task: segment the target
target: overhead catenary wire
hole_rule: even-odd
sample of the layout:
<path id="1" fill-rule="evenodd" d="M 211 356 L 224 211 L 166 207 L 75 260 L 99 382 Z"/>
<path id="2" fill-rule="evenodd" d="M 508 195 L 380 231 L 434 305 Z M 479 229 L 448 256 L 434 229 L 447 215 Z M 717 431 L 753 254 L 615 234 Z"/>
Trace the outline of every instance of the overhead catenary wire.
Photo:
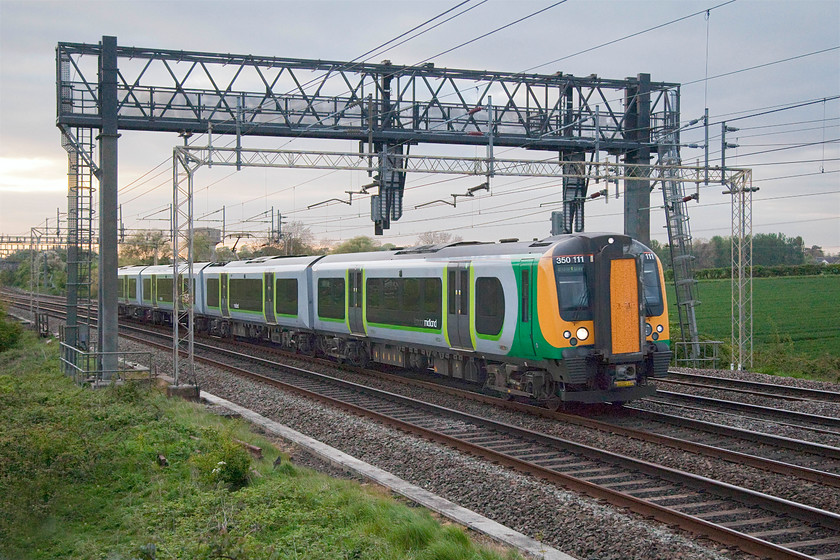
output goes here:
<path id="1" fill-rule="evenodd" d="M 455 49 L 475 41 L 488 35 L 517 23 L 553 7 L 563 2 L 558 2 L 543 9 L 523 17 L 515 21 L 500 27 L 493 31 L 484 34 L 476 38 L 461 44 L 461 45 L 452 48 L 443 52 L 450 52 Z M 730 3 L 735 0 L 731 0 L 730 2 L 726 2 L 713 7 L 706 10 L 699 11 L 684 17 L 673 20 L 652 28 L 649 28 L 640 32 L 626 36 L 628 37 L 633 36 L 662 27 L 666 25 L 669 25 L 683 20 L 700 14 L 705 13 L 710 10 L 718 8 L 726 5 Z M 800 58 L 808 55 L 799 55 L 798 57 L 794 57 L 780 60 L 781 61 L 776 61 L 762 65 L 752 67 L 738 70 L 731 73 L 736 73 L 745 71 L 751 69 L 788 60 L 792 60 L 796 58 Z M 429 57 L 418 63 L 419 64 L 437 56 L 444 53 L 440 53 L 440 54 Z M 623 39 L 618 40 L 609 42 L 600 46 L 605 46 L 612 43 L 616 42 Z M 464 4 L 464 1 L 448 11 L 447 12 L 460 6 Z M 386 45 L 392 41 L 392 40 L 382 44 L 381 46 Z M 422 26 L 423 24 L 419 25 L 412 29 L 416 29 Z M 431 18 L 428 22 L 437 18 Z M 373 52 L 377 49 L 372 49 Z M 693 82 L 688 83 L 696 83 L 697 81 Z M 575 56 L 574 54 L 568 56 Z M 813 52 L 808 54 L 814 54 Z M 823 51 L 817 51 L 820 52 L 825 52 Z M 404 35 L 403 33 L 400 37 Z M 579 52 L 575 54 L 580 54 Z"/>
<path id="2" fill-rule="evenodd" d="M 262 197 L 260 197 L 254 200 L 258 200 L 262 198 L 266 198 L 264 196 Z M 743 157 L 742 155 L 741 157 Z M 292 188 L 291 186 L 290 188 Z"/>
<path id="3" fill-rule="evenodd" d="M 660 29 L 665 27 L 710 11 L 733 3 L 737 0 L 729 0 L 720 4 L 669 21 L 619 38 L 614 40 L 608 41 L 592 47 L 534 66 L 522 71 L 523 73 L 557 63 L 579 55 L 587 53 L 649 32 Z"/>
<path id="4" fill-rule="evenodd" d="M 737 74 L 782 63 L 800 59 L 833 51 L 840 49 L 840 45 L 830 47 L 794 56 L 744 68 L 693 81 L 685 82 L 681 84 L 683 87 L 691 85 Z"/>

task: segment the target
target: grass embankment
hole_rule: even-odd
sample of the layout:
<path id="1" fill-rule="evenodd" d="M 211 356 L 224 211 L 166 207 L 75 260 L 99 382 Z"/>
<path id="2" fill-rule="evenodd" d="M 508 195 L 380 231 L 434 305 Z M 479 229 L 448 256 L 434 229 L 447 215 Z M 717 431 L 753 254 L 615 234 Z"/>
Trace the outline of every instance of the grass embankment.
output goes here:
<path id="1" fill-rule="evenodd" d="M 825 276 L 753 278 L 754 370 L 767 373 L 790 375 L 840 382 L 840 314 L 837 303 L 840 299 L 840 277 Z M 697 309 L 698 329 L 705 338 L 724 341 L 728 350 L 731 330 L 731 285 L 729 280 L 702 280 L 698 285 L 701 304 Z M 669 284 L 668 295 L 672 318 L 677 317 L 674 302 L 673 286 Z"/>
<path id="2" fill-rule="evenodd" d="M 94 391 L 75 386 L 57 370 L 56 343 L 47 344 L 27 334 L 19 347 L 0 353 L 0 543 L 0 559 L 149 559 L 153 558 L 304 559 L 501 558 L 498 552 L 475 546 L 460 527 L 440 524 L 425 511 L 399 504 L 383 493 L 351 482 L 332 479 L 284 461 L 278 468 L 272 467 L 278 452 L 270 443 L 250 432 L 246 424 L 206 413 L 196 405 L 163 397 L 159 392 L 133 384 Z M 245 440 L 264 449 L 265 459 L 254 460 L 233 439 Z"/>

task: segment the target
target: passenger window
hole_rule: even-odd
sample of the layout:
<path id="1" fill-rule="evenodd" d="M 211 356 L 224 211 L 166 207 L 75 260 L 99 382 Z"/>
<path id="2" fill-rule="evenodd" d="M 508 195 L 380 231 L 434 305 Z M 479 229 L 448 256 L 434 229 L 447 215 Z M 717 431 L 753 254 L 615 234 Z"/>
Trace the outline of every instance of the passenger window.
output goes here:
<path id="1" fill-rule="evenodd" d="M 522 270 L 521 275 L 521 316 L 523 322 L 528 322 L 530 319 L 530 297 L 529 274 L 529 270 Z"/>
<path id="2" fill-rule="evenodd" d="M 297 316 L 298 312 L 298 283 L 297 279 L 291 278 L 278 278 L 276 281 L 275 304 L 275 313 L 283 315 L 290 315 Z"/>
<path id="3" fill-rule="evenodd" d="M 261 312 L 263 309 L 262 296 L 262 279 L 242 278 L 238 278 L 229 280 L 229 304 L 231 309 L 241 311 Z"/>
<path id="4" fill-rule="evenodd" d="M 320 278 L 318 281 L 318 315 L 322 318 L 343 320 L 345 316 L 345 280 L 342 278 Z"/>
<path id="5" fill-rule="evenodd" d="M 505 310 L 504 292 L 500 280 L 494 277 L 482 277 L 476 279 L 476 308 L 475 325 L 477 333 L 486 335 L 495 336 L 501 332 L 504 320 Z"/>
<path id="6" fill-rule="evenodd" d="M 206 299 L 208 307 L 219 308 L 219 278 L 208 278 L 206 284 L 207 293 L 206 295 Z"/>

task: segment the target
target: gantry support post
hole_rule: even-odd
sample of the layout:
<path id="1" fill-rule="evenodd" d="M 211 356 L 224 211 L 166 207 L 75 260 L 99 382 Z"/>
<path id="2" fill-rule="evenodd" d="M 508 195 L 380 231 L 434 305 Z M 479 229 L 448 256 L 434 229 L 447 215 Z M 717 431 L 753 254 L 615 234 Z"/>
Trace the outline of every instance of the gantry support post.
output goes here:
<path id="1" fill-rule="evenodd" d="M 752 195 L 758 188 L 751 185 L 751 173 L 744 173 L 728 184 L 729 190 L 723 193 L 731 195 L 732 230 L 731 235 L 731 342 L 732 359 L 729 367 L 734 370 L 752 369 L 753 363 L 753 310 L 752 285 Z"/>
<path id="2" fill-rule="evenodd" d="M 118 371 L 117 357 L 118 345 L 118 238 L 117 217 L 118 205 L 117 146 L 119 137 L 117 119 L 118 104 L 117 95 L 117 38 L 105 36 L 102 40 L 102 51 L 100 59 L 100 79 L 99 90 L 101 123 L 101 132 L 99 138 L 100 158 L 99 229 L 100 238 L 99 247 L 98 337 L 99 349 L 102 354 L 102 373 L 105 380 L 110 379 L 113 372 Z"/>
<path id="3" fill-rule="evenodd" d="M 651 106 L 651 86 L 649 74 L 638 74 L 636 82 L 625 89 L 625 138 L 639 144 L 638 148 L 628 151 L 625 156 L 625 163 L 629 165 L 640 163 L 639 167 L 631 168 L 627 174 L 640 178 L 625 180 L 624 219 L 624 233 L 646 245 L 650 245 L 650 194 L 651 188 L 647 167 L 650 163 L 651 152 L 650 148 L 651 130 L 650 110 Z"/>
<path id="4" fill-rule="evenodd" d="M 195 383 L 194 348 L 194 293 L 195 287 L 193 233 L 194 224 L 193 213 L 193 176 L 200 163 L 193 166 L 194 160 L 187 150 L 176 147 L 173 152 L 173 307 L 172 317 L 173 327 L 173 373 L 175 386 L 179 385 L 185 377 L 191 383 Z M 181 359 L 180 351 L 184 345 L 188 353 L 186 361 Z"/>

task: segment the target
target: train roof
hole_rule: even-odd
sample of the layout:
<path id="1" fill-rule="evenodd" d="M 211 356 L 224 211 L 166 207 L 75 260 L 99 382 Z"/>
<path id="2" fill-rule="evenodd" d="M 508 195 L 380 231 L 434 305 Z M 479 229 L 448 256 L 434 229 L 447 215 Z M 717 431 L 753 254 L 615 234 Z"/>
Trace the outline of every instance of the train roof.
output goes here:
<path id="1" fill-rule="evenodd" d="M 650 249 L 623 234 L 604 232 L 581 232 L 552 236 L 540 240 L 522 241 L 515 239 L 504 239 L 498 242 L 459 241 L 454 243 L 418 246 L 388 251 L 307 256 L 266 256 L 240 261 L 233 261 L 225 263 L 194 263 L 194 273 L 204 269 L 222 272 L 280 269 L 285 267 L 306 268 L 317 262 L 321 264 L 421 259 L 428 258 L 432 259 L 439 258 L 444 260 L 487 256 L 542 255 L 548 252 L 558 255 L 567 254 L 584 254 L 600 251 L 602 246 L 616 240 L 629 247 L 631 243 L 645 251 Z M 131 266 L 119 268 L 120 273 L 171 274 L 172 265 L 160 265 L 156 266 Z"/>
<path id="2" fill-rule="evenodd" d="M 270 256 L 258 257 L 251 259 L 239 261 L 233 261 L 221 264 L 210 265 L 214 267 L 219 266 L 218 270 L 213 271 L 226 273 L 231 271 L 246 272 L 253 269 L 264 270 L 278 269 L 288 267 L 305 268 L 322 257 L 319 255 L 313 256 Z"/>
<path id="3" fill-rule="evenodd" d="M 418 246 L 390 251 L 338 254 L 325 256 L 320 262 L 325 263 L 349 262 L 362 260 L 366 262 L 417 258 L 422 257 L 449 259 L 488 256 L 536 254 L 541 256 L 555 246 L 555 251 L 589 251 L 592 243 L 602 239 L 615 238 L 630 239 L 623 235 L 615 233 L 596 233 L 583 232 L 553 236 L 542 239 L 522 242 L 517 239 L 505 239 L 498 242 L 488 242 L 464 241 L 446 244 Z"/>
<path id="4" fill-rule="evenodd" d="M 163 265 L 131 265 L 118 268 L 118 274 L 139 274 L 141 273 L 146 275 L 153 274 L 172 274 L 173 268 L 173 264 L 167 264 Z M 193 272 L 197 273 L 204 268 L 212 264 L 207 262 L 195 262 L 193 265 Z"/>

